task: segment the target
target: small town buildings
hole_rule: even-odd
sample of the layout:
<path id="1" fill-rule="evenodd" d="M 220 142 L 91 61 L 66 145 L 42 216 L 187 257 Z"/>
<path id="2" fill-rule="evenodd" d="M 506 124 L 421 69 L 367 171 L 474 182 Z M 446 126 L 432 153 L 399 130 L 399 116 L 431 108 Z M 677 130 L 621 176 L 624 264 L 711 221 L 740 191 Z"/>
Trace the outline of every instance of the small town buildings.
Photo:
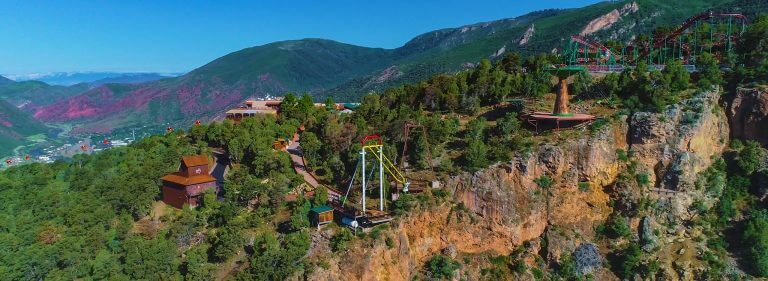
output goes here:
<path id="1" fill-rule="evenodd" d="M 202 201 L 202 197 L 205 192 L 211 189 L 216 189 L 216 179 L 209 174 L 209 163 L 206 156 L 199 155 L 195 156 L 188 156 L 182 157 L 180 165 L 179 171 L 162 177 L 162 194 L 163 202 L 177 208 L 181 208 L 186 204 L 193 208 L 198 206 Z"/>
<path id="2" fill-rule="evenodd" d="M 310 222 L 312 226 L 318 227 L 327 224 L 331 223 L 333 220 L 333 215 L 334 209 L 326 205 L 321 205 L 310 209 Z"/>

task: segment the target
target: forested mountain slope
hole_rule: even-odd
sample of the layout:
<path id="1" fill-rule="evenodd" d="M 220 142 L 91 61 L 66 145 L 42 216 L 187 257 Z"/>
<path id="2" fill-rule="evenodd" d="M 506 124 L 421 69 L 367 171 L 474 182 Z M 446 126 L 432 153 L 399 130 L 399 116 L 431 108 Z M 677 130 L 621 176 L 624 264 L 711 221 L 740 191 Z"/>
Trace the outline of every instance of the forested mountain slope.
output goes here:
<path id="1" fill-rule="evenodd" d="M 0 100 L 0 156 L 4 156 L 10 154 L 10 151 L 20 145 L 26 142 L 25 138 L 30 136 L 47 132 L 48 128 L 44 125 L 35 119 L 29 114 L 20 110 L 6 101 Z"/>
<path id="2" fill-rule="evenodd" d="M 321 39 L 308 39 L 278 42 L 246 49 L 229 54 L 180 77 L 126 87 L 102 86 L 49 106 L 35 109 L 35 116 L 42 121 L 76 123 L 85 128 L 102 130 L 146 122 L 168 122 L 186 124 L 196 119 L 210 120 L 248 97 L 281 96 L 288 92 L 309 92 L 318 100 L 330 95 L 338 101 L 357 101 L 363 93 L 426 79 L 437 73 L 454 72 L 473 65 L 485 58 L 494 59 L 506 51 L 516 51 L 523 54 L 550 53 L 564 46 L 571 34 L 586 33 L 599 38 L 628 39 L 631 35 L 649 31 L 659 26 L 679 24 L 691 15 L 713 9 L 723 10 L 756 11 L 767 9 L 763 3 L 752 1 L 706 0 L 666 2 L 655 0 L 632 1 L 604 2 L 578 9 L 540 11 L 519 17 L 440 30 L 419 35 L 399 48 L 390 50 L 355 46 Z"/>

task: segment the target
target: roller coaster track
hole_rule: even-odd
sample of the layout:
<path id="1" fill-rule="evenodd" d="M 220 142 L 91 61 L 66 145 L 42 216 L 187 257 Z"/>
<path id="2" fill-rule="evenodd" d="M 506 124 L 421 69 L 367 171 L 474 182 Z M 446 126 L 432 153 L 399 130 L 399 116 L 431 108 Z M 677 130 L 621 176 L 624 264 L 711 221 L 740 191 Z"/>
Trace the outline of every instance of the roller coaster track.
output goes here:
<path id="1" fill-rule="evenodd" d="M 657 49 L 663 47 L 664 43 L 676 39 L 687 30 L 695 25 L 699 22 L 708 20 L 714 18 L 735 18 L 741 20 L 744 27 L 747 22 L 747 17 L 741 14 L 731 13 L 717 13 L 709 12 L 705 13 L 699 14 L 688 19 L 678 28 L 662 37 L 657 38 L 653 41 L 652 48 L 649 48 L 643 51 L 635 61 L 639 61 L 648 56 L 653 49 Z M 744 30 L 742 27 L 742 33 Z"/>
<path id="2" fill-rule="evenodd" d="M 611 66 L 608 71 L 620 65 L 625 67 L 634 65 L 638 62 L 647 60 L 649 65 L 653 64 L 664 65 L 669 59 L 682 59 L 684 63 L 692 66 L 695 61 L 696 56 L 708 48 L 710 52 L 715 52 L 712 47 L 716 47 L 718 51 L 728 53 L 732 52 L 734 43 L 741 34 L 745 31 L 748 20 L 746 16 L 736 13 L 720 13 L 708 12 L 693 16 L 671 31 L 660 34 L 651 35 L 650 39 L 641 39 L 618 50 L 607 47 L 605 43 L 580 35 L 574 35 L 570 37 L 570 44 L 565 53 L 568 64 L 572 64 L 599 67 Z M 709 41 L 699 29 L 700 22 L 715 24 L 714 19 L 726 19 L 716 22 L 724 27 L 727 22 L 727 30 L 723 29 L 716 32 L 716 28 L 711 26 L 708 30 Z"/>

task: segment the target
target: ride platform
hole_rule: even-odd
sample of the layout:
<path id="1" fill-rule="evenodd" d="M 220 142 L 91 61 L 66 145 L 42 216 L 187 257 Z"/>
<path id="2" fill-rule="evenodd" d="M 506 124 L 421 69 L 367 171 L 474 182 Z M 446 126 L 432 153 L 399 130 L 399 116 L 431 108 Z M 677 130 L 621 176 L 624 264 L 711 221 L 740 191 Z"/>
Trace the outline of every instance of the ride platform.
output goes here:
<path id="1" fill-rule="evenodd" d="M 389 212 L 385 212 L 376 210 L 366 210 L 366 216 L 362 218 L 361 225 L 363 227 L 371 227 L 380 224 L 390 222 L 395 218 Z"/>
<path id="2" fill-rule="evenodd" d="M 594 121 L 596 117 L 592 115 L 579 113 L 559 114 L 555 114 L 548 112 L 532 112 L 534 113 L 525 114 L 519 117 L 535 128 L 537 133 L 542 128 L 550 128 L 554 130 L 558 130 L 567 128 L 571 128 L 576 126 Z"/>

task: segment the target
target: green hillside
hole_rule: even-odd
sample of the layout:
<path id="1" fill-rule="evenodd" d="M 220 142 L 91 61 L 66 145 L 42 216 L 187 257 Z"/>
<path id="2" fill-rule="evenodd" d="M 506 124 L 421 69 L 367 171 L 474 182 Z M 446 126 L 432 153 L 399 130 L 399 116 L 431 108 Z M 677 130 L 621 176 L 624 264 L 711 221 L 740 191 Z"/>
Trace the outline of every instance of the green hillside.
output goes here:
<path id="1" fill-rule="evenodd" d="M 213 61 L 193 71 L 181 78 L 179 82 L 190 82 L 213 78 L 219 79 L 224 84 L 230 84 L 249 83 L 255 81 L 275 80 L 285 88 L 295 91 L 312 91 L 332 87 L 350 78 L 369 73 L 374 70 L 379 69 L 393 62 L 395 57 L 393 51 L 377 48 L 370 48 L 351 45 L 323 39 L 302 39 L 304 40 L 283 41 L 245 49 L 227 55 Z"/>
<path id="2" fill-rule="evenodd" d="M 47 105 L 59 100 L 76 95 L 85 91 L 89 88 L 87 84 L 79 84 L 71 86 L 65 86 L 51 85 L 38 81 L 26 81 L 16 82 L 3 77 L 0 80 L 0 98 L 14 105 L 20 105 L 30 103 L 37 106 Z"/>
<path id="3" fill-rule="evenodd" d="M 384 75 L 379 72 L 351 80 L 321 94 L 344 100 L 354 100 L 362 94 L 425 79 L 437 73 L 459 71 L 469 63 L 475 63 L 484 58 L 494 59 L 500 50 L 528 55 L 540 53 L 550 53 L 565 46 L 570 36 L 581 32 L 588 23 L 615 10 L 619 10 L 628 5 L 637 3 L 637 11 L 624 13 L 618 21 L 608 27 L 588 35 L 599 40 L 614 40 L 625 41 L 638 34 L 648 33 L 660 26 L 676 26 L 695 14 L 710 11 L 743 13 L 753 19 L 759 13 L 768 11 L 768 5 L 765 1 L 751 0 L 707 0 L 681 1 L 640 0 L 630 1 L 604 2 L 582 8 L 565 10 L 553 10 L 537 12 L 513 19 L 507 19 L 436 31 L 420 35 L 395 51 L 400 54 L 407 54 L 394 64 L 399 73 L 390 79 L 379 79 Z M 534 34 L 525 45 L 519 42 L 530 26 L 534 27 Z"/>
<path id="4" fill-rule="evenodd" d="M 44 133 L 47 131 L 47 127 L 38 121 L 34 119 L 28 114 L 24 112 L 7 102 L 0 100 L 0 157 L 9 155 L 14 148 L 25 143 L 25 138 L 34 135 Z"/>

